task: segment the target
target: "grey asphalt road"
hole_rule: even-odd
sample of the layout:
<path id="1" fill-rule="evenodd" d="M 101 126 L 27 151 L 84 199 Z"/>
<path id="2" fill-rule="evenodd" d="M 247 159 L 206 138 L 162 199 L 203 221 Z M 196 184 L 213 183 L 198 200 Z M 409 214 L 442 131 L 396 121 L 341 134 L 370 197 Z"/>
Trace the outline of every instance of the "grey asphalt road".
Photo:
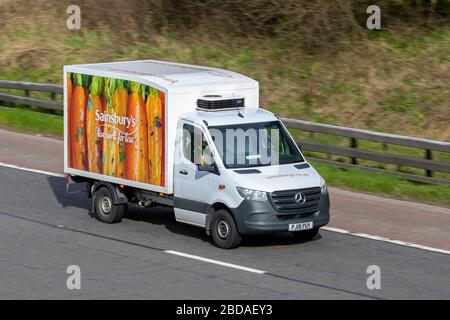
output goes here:
<path id="1" fill-rule="evenodd" d="M 443 254 L 326 231 L 312 241 L 300 242 L 287 234 L 248 238 L 239 248 L 226 251 L 214 247 L 201 229 L 175 222 L 171 210 L 162 208 L 144 209 L 131 208 L 122 223 L 112 225 L 102 224 L 89 216 L 90 200 L 80 194 L 65 194 L 64 179 L 0 167 L 0 299 L 272 299 L 427 299 L 450 298 L 450 256 Z M 163 251 L 168 249 L 267 271 L 267 274 L 258 274 L 169 254 Z M 81 290 L 68 290 L 66 286 L 66 270 L 69 265 L 78 265 L 81 269 Z M 368 276 L 366 270 L 369 265 L 378 265 L 381 269 L 381 290 L 368 290 L 366 284 Z"/>

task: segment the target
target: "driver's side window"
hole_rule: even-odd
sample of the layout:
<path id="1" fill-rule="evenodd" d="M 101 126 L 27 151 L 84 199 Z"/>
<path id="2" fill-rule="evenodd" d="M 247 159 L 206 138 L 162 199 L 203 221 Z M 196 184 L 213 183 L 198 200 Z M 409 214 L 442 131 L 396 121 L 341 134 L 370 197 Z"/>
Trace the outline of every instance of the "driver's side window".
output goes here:
<path id="1" fill-rule="evenodd" d="M 182 148 L 185 159 L 195 164 L 211 164 L 213 160 L 212 159 L 210 149 L 201 129 L 190 124 L 183 124 L 182 141 Z"/>

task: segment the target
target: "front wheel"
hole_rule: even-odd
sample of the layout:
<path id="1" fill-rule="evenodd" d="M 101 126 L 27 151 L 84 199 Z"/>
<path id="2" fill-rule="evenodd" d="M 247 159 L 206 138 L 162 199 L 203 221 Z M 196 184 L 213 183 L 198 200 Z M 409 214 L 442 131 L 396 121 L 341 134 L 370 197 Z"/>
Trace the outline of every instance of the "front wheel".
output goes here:
<path id="1" fill-rule="evenodd" d="M 309 230 L 290 232 L 297 238 L 303 240 L 309 240 L 313 238 L 318 234 L 319 230 L 319 228 L 314 228 Z"/>
<path id="2" fill-rule="evenodd" d="M 113 199 L 111 193 L 107 187 L 101 187 L 95 192 L 94 197 L 94 204 L 95 208 L 94 213 L 95 218 L 102 222 L 107 223 L 115 223 L 120 222 L 126 210 L 126 204 L 114 204 Z"/>
<path id="3" fill-rule="evenodd" d="M 225 249 L 229 249 L 238 247 L 242 239 L 239 233 L 234 219 L 230 213 L 226 209 L 221 209 L 214 213 L 212 218 L 211 225 L 211 232 L 214 243 L 219 247 Z"/>

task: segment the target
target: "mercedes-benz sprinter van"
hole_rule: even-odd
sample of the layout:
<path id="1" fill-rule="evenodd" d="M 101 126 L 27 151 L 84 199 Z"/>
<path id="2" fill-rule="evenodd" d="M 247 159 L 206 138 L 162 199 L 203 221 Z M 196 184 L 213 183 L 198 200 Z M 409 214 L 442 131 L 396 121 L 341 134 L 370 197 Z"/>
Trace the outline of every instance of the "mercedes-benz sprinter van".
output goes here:
<path id="1" fill-rule="evenodd" d="M 259 108 L 259 86 L 257 81 L 237 73 L 221 69 L 150 60 L 66 66 L 64 70 L 65 88 L 64 92 L 65 104 L 64 167 L 69 193 L 79 183 L 93 200 L 93 214 L 98 220 L 108 223 L 120 222 L 129 204 L 144 207 L 159 205 L 174 207 L 175 220 L 204 228 L 220 248 L 237 248 L 243 235 L 279 232 L 290 232 L 295 236 L 306 239 L 314 237 L 320 228 L 328 223 L 330 202 L 326 182 L 307 161 L 283 123 L 271 112 Z"/>

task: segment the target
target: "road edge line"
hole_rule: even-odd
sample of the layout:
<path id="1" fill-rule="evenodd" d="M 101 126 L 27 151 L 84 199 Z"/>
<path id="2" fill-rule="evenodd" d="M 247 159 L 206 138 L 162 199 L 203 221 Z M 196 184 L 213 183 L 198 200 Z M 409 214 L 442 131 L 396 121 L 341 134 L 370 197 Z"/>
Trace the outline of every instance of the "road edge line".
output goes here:
<path id="1" fill-rule="evenodd" d="M 354 233 L 348 230 L 331 227 L 321 227 L 322 230 L 333 232 L 350 235 L 362 238 L 378 241 L 399 245 L 419 249 L 439 253 L 450 255 L 450 251 L 448 250 L 436 248 L 409 242 L 398 240 L 386 238 L 384 237 L 361 233 Z"/>
<path id="2" fill-rule="evenodd" d="M 24 171 L 36 173 L 53 176 L 60 177 L 64 177 L 64 175 L 62 174 L 55 173 L 42 170 L 28 168 L 16 165 L 4 163 L 5 162 L 0 162 L 0 166 Z"/>

